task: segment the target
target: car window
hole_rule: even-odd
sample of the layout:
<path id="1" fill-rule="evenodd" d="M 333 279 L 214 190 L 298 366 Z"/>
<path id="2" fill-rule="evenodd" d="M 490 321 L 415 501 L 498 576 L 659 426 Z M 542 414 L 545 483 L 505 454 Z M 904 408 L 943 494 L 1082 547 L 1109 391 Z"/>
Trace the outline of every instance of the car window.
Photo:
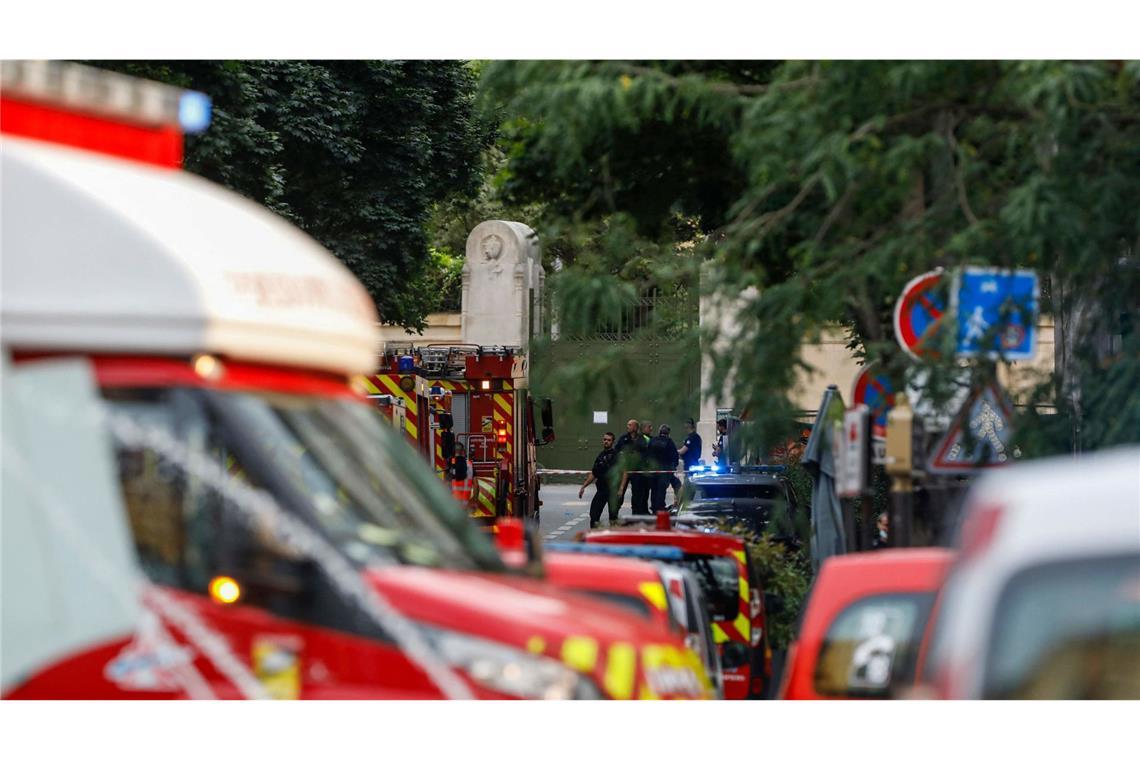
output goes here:
<path id="1" fill-rule="evenodd" d="M 918 594 L 885 594 L 863 598 L 847 606 L 832 621 L 824 637 L 813 678 L 815 690 L 821 695 L 848 697 L 883 697 L 888 695 L 891 685 L 907 681 L 912 677 L 915 656 L 933 599 L 933 593 Z"/>
<path id="2" fill-rule="evenodd" d="M 739 612 L 739 572 L 737 562 L 733 559 L 716 555 L 686 554 L 680 563 L 695 574 L 708 601 L 709 611 L 714 620 L 728 620 L 735 619 Z"/>
<path id="3" fill-rule="evenodd" d="M 648 601 L 643 598 L 633 595 L 609 591 L 593 590 L 584 591 L 591 596 L 617 605 L 628 611 L 631 611 L 644 618 L 650 618 L 652 614 Z"/>
<path id="4" fill-rule="evenodd" d="M 1012 578 L 1000 594 L 986 658 L 983 697 L 988 698 L 1039 699 L 1140 699 L 1140 554 L 1052 564 L 1025 570 Z"/>

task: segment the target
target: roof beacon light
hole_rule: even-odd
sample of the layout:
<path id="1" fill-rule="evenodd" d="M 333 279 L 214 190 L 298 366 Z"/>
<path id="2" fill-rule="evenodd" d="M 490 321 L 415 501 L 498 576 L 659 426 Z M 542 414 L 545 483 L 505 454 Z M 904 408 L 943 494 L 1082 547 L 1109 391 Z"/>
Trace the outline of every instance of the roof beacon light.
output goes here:
<path id="1" fill-rule="evenodd" d="M 661 510 L 656 513 L 656 523 L 655 527 L 659 530 L 663 530 L 667 531 L 672 529 L 670 512 L 667 510 Z"/>
<path id="2" fill-rule="evenodd" d="M 179 122 L 184 132 L 190 134 L 199 133 L 205 131 L 211 122 L 212 110 L 210 98 L 203 93 L 192 91 L 186 91 L 181 94 L 179 102 Z"/>

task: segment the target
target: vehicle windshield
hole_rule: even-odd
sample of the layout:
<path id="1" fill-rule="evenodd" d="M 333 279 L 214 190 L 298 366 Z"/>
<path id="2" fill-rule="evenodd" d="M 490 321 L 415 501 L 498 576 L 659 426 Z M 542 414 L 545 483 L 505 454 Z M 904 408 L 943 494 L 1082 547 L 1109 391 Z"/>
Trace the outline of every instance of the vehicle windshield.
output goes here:
<path id="1" fill-rule="evenodd" d="M 627 611 L 631 611 L 644 618 L 651 618 L 651 611 L 648 602 L 644 599 L 633 595 L 616 592 L 596 590 L 589 590 L 585 592 L 591 596 L 619 606 Z"/>
<path id="2" fill-rule="evenodd" d="M 814 687 L 819 694 L 830 696 L 879 698 L 888 696 L 890 687 L 909 683 L 913 678 L 917 650 L 934 598 L 934 593 L 897 593 L 869 596 L 856 600 L 835 615 L 824 636 L 815 665 L 813 676 Z"/>
<path id="3" fill-rule="evenodd" d="M 697 578 L 708 601 L 710 613 L 715 620 L 728 620 L 736 618 L 739 612 L 739 571 L 737 563 L 733 559 L 716 555 L 686 554 L 679 564 L 693 572 Z"/>
<path id="4" fill-rule="evenodd" d="M 391 562 L 430 567 L 499 570 L 503 567 L 493 546 L 407 446 L 388 428 L 377 411 L 359 401 L 319 396 L 188 389 L 114 389 L 103 392 L 114 407 L 144 426 L 164 428 L 191 447 L 224 464 L 232 482 L 269 492 L 279 507 L 318 527 L 346 555 L 364 566 Z M 143 481 L 138 472 L 124 474 L 128 500 L 153 505 L 157 481 L 179 481 L 172 500 L 186 503 L 187 520 L 202 509 L 186 502 L 195 494 L 218 490 L 183 473 Z M 141 513 L 133 520 L 136 538 L 145 532 L 146 521 Z M 146 452 L 119 452 L 137 458 Z"/>
<path id="5" fill-rule="evenodd" d="M 1041 699 L 1140 699 L 1140 554 L 1120 557 L 1055 564 L 1029 569 L 1014 577 L 1004 589 L 996 609 L 986 667 L 984 698 Z"/>
<path id="6" fill-rule="evenodd" d="M 421 462 L 410 453 L 373 408 L 351 400 L 279 394 L 217 393 L 217 402 L 244 427 L 248 438 L 277 464 L 277 473 L 305 495 L 315 518 L 350 557 L 362 563 L 395 559 L 405 564 L 466 569 L 502 567 L 493 545 Z"/>

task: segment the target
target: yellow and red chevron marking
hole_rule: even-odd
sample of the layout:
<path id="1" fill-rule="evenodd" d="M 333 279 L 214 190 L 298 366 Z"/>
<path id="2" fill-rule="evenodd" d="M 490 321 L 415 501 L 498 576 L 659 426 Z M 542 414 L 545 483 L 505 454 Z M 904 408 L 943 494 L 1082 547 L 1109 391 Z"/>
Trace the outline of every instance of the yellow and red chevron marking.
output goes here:
<path id="1" fill-rule="evenodd" d="M 426 386 L 429 392 L 433 388 L 439 388 L 452 393 L 467 393 L 467 382 L 461 381 L 441 380 L 437 379 L 429 382 Z M 446 471 L 448 463 L 443 455 L 440 431 L 436 431 L 434 450 L 434 467 L 436 474 L 442 478 Z M 450 410 L 450 403 L 444 403 L 444 410 Z"/>
<path id="2" fill-rule="evenodd" d="M 434 468 L 438 477 L 443 478 L 446 473 L 448 463 L 443 456 L 441 439 L 443 430 L 436 430 L 434 437 L 435 444 L 434 447 Z"/>
<path id="3" fill-rule="evenodd" d="M 493 417 L 497 440 L 498 430 L 505 428 L 507 433 L 505 453 L 506 459 L 513 473 L 513 446 L 515 435 L 513 417 L 513 392 L 495 392 L 493 396 Z M 513 478 L 508 478 L 507 495 L 508 514 L 512 511 L 514 493 Z"/>
<path id="4" fill-rule="evenodd" d="M 468 386 L 465 381 L 431 380 L 427 387 L 429 388 L 438 388 L 455 393 L 456 392 L 466 392 Z"/>
<path id="5" fill-rule="evenodd" d="M 414 389 L 410 394 L 399 387 L 399 375 L 387 374 L 378 374 L 364 377 L 364 384 L 370 393 L 391 395 L 404 401 L 405 409 L 405 433 L 413 443 L 418 443 L 418 405 Z"/>
<path id="6" fill-rule="evenodd" d="M 728 640 L 749 644 L 751 639 L 751 622 L 749 606 L 750 594 L 746 561 L 744 551 L 732 551 L 733 556 L 738 566 L 739 587 L 738 614 L 735 619 L 728 621 L 714 621 L 713 626 L 714 639 L 717 644 Z"/>
<path id="7" fill-rule="evenodd" d="M 494 505 L 495 495 L 495 478 L 476 477 L 475 482 L 475 491 L 474 498 L 469 502 L 472 517 L 495 517 L 495 509 Z"/>

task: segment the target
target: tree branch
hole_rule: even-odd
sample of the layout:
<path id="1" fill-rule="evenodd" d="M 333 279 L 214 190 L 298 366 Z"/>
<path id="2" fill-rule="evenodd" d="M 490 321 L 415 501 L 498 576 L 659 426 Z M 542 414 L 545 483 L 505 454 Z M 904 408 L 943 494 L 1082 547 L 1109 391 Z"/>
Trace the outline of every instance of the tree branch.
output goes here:
<path id="1" fill-rule="evenodd" d="M 831 209 L 823 221 L 819 229 L 813 238 L 814 244 L 819 244 L 824 238 L 834 224 L 848 207 L 853 198 L 858 185 L 858 182 L 850 182 L 842 196 Z"/>
<path id="2" fill-rule="evenodd" d="M 703 83 L 705 87 L 714 92 L 732 95 L 762 95 L 773 89 L 779 89 L 802 86 L 816 81 L 815 76 L 782 82 L 775 82 L 768 84 L 742 84 L 706 79 Z M 654 68 L 620 63 L 615 64 L 618 70 L 630 75 L 653 77 L 672 87 L 678 87 L 683 83 L 683 79 Z"/>
<path id="3" fill-rule="evenodd" d="M 971 225 L 978 225 L 979 221 L 970 204 L 967 191 L 965 186 L 963 152 L 953 133 L 956 126 L 956 121 L 948 121 L 944 133 L 947 140 L 955 155 L 954 166 L 954 178 L 959 205 Z"/>

